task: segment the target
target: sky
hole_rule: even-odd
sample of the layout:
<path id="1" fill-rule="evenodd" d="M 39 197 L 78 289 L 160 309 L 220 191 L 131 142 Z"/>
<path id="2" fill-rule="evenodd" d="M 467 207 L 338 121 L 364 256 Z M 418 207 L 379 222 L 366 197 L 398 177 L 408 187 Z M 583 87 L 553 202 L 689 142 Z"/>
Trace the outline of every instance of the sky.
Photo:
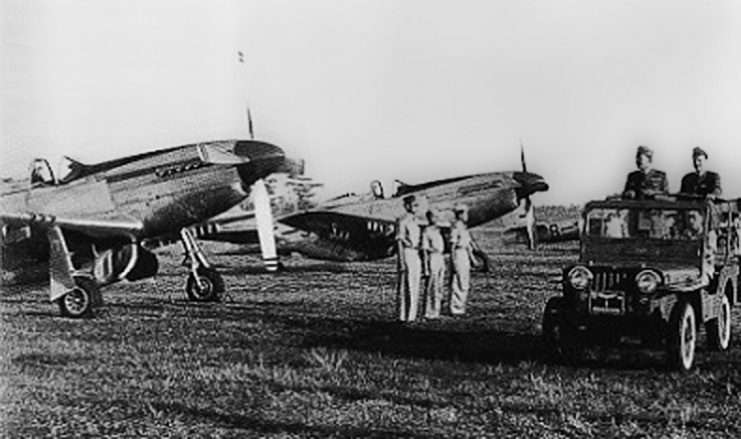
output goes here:
<path id="1" fill-rule="evenodd" d="M 327 195 L 366 191 L 371 180 L 378 178 L 388 185 L 395 179 L 411 183 L 474 173 L 520 169 L 520 143 L 524 145 L 528 170 L 544 175 L 552 189 L 533 198 L 539 204 L 580 204 L 621 191 L 627 173 L 635 168 L 634 157 L 638 144 L 655 149 L 654 166 L 667 172 L 671 190 L 678 190 L 682 174 L 691 171 L 691 149 L 699 144 L 709 152 L 708 168 L 720 172 L 727 197 L 741 196 L 741 1 L 461 0 L 340 0 L 202 1 L 136 0 L 80 1 L 0 0 L 2 79 L 0 125 L 0 176 L 24 176 L 33 157 L 46 157 L 55 165 L 64 154 L 89 164 L 135 153 L 200 141 L 248 137 L 246 107 L 251 109 L 256 137 L 282 147 L 289 155 L 306 159 L 308 174 L 324 184 Z"/>

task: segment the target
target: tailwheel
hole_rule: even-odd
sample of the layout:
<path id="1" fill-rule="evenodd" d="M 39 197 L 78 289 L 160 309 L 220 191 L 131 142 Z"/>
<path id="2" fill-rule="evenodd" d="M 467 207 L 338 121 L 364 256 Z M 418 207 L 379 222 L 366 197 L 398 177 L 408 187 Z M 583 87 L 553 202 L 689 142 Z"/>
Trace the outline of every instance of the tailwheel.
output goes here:
<path id="1" fill-rule="evenodd" d="M 711 320 L 706 323 L 706 328 L 709 348 L 713 350 L 724 351 L 728 349 L 730 345 L 731 335 L 731 309 L 730 302 L 726 294 L 721 294 L 719 314 L 717 318 Z"/>
<path id="2" fill-rule="evenodd" d="M 186 286 L 186 292 L 189 300 L 196 302 L 219 302 L 225 289 L 222 276 L 214 269 L 203 267 L 197 268 L 197 274 L 191 273 L 188 278 Z"/>
<path id="3" fill-rule="evenodd" d="M 696 314 L 694 308 L 690 302 L 686 300 L 681 300 L 675 307 L 672 313 L 669 324 L 669 333 L 667 341 L 667 359 L 670 366 L 681 371 L 688 371 L 693 367 L 695 358 L 697 339 L 697 323 Z"/>
<path id="4" fill-rule="evenodd" d="M 62 316 L 72 318 L 82 318 L 92 316 L 94 307 L 102 303 L 101 295 L 97 286 L 93 280 L 83 277 L 74 277 L 75 286 L 61 297 L 57 301 Z"/>

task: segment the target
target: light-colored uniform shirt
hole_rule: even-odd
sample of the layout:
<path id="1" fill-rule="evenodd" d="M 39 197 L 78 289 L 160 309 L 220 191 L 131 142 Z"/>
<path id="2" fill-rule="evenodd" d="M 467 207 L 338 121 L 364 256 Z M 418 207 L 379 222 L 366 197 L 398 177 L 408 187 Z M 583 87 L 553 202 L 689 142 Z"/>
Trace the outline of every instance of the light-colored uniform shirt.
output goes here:
<path id="1" fill-rule="evenodd" d="M 452 250 L 465 249 L 467 250 L 471 248 L 472 244 L 472 239 L 469 231 L 465 224 L 459 221 L 456 221 L 453 226 L 451 230 L 451 237 L 450 239 L 452 247 Z"/>
<path id="2" fill-rule="evenodd" d="M 421 241 L 421 231 L 419 222 L 415 216 L 411 214 L 407 214 L 399 220 L 397 234 L 396 238 L 404 248 L 409 248 L 418 249 Z"/>
<path id="3" fill-rule="evenodd" d="M 443 253 L 445 246 L 443 237 L 438 226 L 429 226 L 424 229 L 422 236 L 422 249 L 428 252 L 435 253 Z"/>

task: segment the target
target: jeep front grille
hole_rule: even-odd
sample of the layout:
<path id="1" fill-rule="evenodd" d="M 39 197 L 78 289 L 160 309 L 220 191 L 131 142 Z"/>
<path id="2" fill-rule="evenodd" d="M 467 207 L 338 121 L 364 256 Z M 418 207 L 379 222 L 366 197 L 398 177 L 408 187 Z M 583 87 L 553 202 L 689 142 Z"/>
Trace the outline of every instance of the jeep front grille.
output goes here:
<path id="1" fill-rule="evenodd" d="M 604 291 L 622 289 L 625 281 L 628 279 L 629 275 L 624 272 L 595 272 L 592 284 L 593 291 Z"/>

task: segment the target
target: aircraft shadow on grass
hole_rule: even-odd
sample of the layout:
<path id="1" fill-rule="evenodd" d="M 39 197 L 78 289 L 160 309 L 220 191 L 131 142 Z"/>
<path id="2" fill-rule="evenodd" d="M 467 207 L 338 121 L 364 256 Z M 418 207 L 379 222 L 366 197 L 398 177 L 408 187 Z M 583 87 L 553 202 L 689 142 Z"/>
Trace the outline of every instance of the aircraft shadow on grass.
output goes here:
<path id="1" fill-rule="evenodd" d="M 262 321 L 285 328 L 295 328 L 301 331 L 291 331 L 290 343 L 295 347 L 305 349 L 322 348 L 379 354 L 392 357 L 428 360 L 453 361 L 465 363 L 516 365 L 532 361 L 551 364 L 546 354 L 546 348 L 539 334 L 530 332 L 516 333 L 502 331 L 496 328 L 480 328 L 468 329 L 459 321 L 447 319 L 437 322 L 421 322 L 406 326 L 395 321 L 377 321 L 302 314 L 296 315 L 291 303 L 252 304 L 246 305 L 232 303 L 221 306 L 213 306 L 190 303 L 176 293 L 174 300 L 169 301 L 155 300 L 138 303 L 110 303 L 105 306 L 106 312 L 118 316 L 122 310 L 138 309 L 137 314 L 143 313 L 155 317 L 187 308 L 189 319 L 217 319 L 224 322 Z M 621 355 L 605 355 L 612 351 L 600 347 L 596 354 L 590 349 L 589 354 L 570 365 L 574 367 L 609 370 L 642 370 L 663 369 L 663 363 L 656 356 L 639 349 L 623 349 Z M 32 312 L 24 311 L 23 315 L 47 316 L 52 314 L 51 310 Z M 353 398 L 353 388 L 346 391 L 345 397 Z"/>
<path id="2" fill-rule="evenodd" d="M 319 347 L 376 353 L 396 357 L 489 364 L 516 365 L 533 361 L 555 366 L 622 371 L 632 370 L 641 371 L 664 370 L 668 368 L 661 355 L 641 349 L 622 349 L 598 347 L 587 348 L 583 354 L 567 362 L 555 363 L 547 354 L 547 348 L 539 334 L 506 332 L 495 329 L 463 330 L 401 326 L 395 322 L 353 322 L 346 331 L 324 334 L 316 330 L 307 332 L 304 343 L 307 348 Z M 317 328 L 321 326 L 317 321 L 306 324 L 307 328 Z"/>
<path id="3" fill-rule="evenodd" d="M 291 315 L 263 310 L 255 314 L 265 320 L 302 329 L 304 335 L 300 346 L 309 349 L 314 348 L 343 349 L 349 351 L 375 353 L 393 357 L 489 364 L 516 365 L 531 361 L 558 366 L 623 371 L 627 370 L 646 371 L 666 369 L 666 365 L 656 354 L 637 348 L 624 348 L 619 351 L 614 348 L 588 348 L 583 355 L 566 364 L 556 364 L 547 356 L 547 349 L 539 333 L 512 333 L 493 328 L 464 329 L 453 320 L 405 325 L 392 321 L 378 321 Z M 451 323 L 456 326 L 446 328 Z"/>

